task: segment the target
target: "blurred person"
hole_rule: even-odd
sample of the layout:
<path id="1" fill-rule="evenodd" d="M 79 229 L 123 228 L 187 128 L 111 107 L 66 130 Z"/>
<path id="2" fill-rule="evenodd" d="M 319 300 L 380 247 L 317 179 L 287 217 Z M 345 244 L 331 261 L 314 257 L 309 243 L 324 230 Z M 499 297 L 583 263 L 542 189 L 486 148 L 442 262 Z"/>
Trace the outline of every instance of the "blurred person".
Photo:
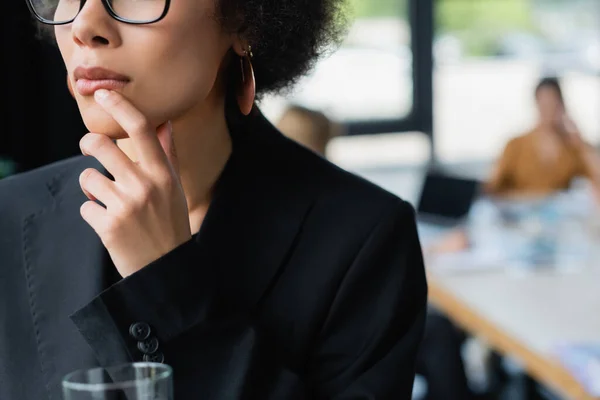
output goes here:
<path id="1" fill-rule="evenodd" d="M 535 97 L 538 113 L 538 124 L 530 131 L 510 140 L 505 147 L 490 176 L 483 186 L 483 193 L 489 196 L 511 200 L 527 200 L 545 197 L 561 191 L 568 190 L 576 179 L 583 178 L 590 184 L 594 198 L 600 202 L 600 156 L 595 148 L 584 141 L 577 126 L 568 114 L 559 80 L 553 77 L 541 79 L 535 90 Z M 462 251 L 470 246 L 470 239 L 463 228 L 458 228 L 424 250 L 428 253 L 440 253 Z"/>
<path id="2" fill-rule="evenodd" d="M 561 87 L 557 78 L 544 78 L 538 84 L 535 90 L 535 96 L 539 118 L 536 126 L 530 131 L 509 141 L 484 188 L 485 192 L 491 196 L 510 197 L 539 197 L 568 189 L 576 178 L 583 177 L 588 179 L 594 190 L 594 194 L 600 198 L 600 158 L 596 150 L 584 141 L 579 130 L 567 112 Z"/>
<path id="3" fill-rule="evenodd" d="M 70 371 L 137 361 L 165 362 L 174 369 L 175 399 L 411 398 L 415 361 L 424 326 L 427 292 L 422 256 L 412 206 L 392 194 L 338 168 L 280 134 L 262 115 L 255 104 L 255 96 L 286 87 L 306 72 L 322 49 L 339 40 L 342 0 L 272 2 L 267 0 L 89 1 L 27 0 L 34 17 L 53 29 L 79 110 L 90 132 L 78 142 L 83 155 L 0 180 L 0 294 L 0 400 L 61 399 L 61 379 Z M 55 138 L 65 134 L 57 125 L 46 133 Z"/>
<path id="4" fill-rule="evenodd" d="M 331 139 L 340 135 L 341 130 L 341 126 L 330 119 L 324 113 L 297 105 L 291 105 L 285 111 L 276 126 L 284 135 L 305 146 L 319 155 L 326 156 L 326 152 L 327 146 Z"/>

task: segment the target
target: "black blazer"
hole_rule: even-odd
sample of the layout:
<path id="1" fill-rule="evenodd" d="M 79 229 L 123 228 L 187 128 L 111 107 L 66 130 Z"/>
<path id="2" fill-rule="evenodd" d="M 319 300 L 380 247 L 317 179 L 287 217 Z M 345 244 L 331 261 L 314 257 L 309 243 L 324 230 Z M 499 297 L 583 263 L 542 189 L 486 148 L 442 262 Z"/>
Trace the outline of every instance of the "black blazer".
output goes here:
<path id="1" fill-rule="evenodd" d="M 107 366 L 144 358 L 138 342 L 158 339 L 159 349 L 151 356 L 174 367 L 175 399 L 282 399 L 305 398 L 350 399 L 411 399 L 415 357 L 423 330 L 427 288 L 413 209 L 397 197 L 340 169 L 280 135 L 261 115 L 249 117 L 243 127 L 232 127 L 233 152 L 218 183 L 212 203 L 199 233 L 186 243 L 131 276 L 104 288 L 104 248 L 94 231 L 80 218 L 79 207 L 85 200 L 78 183 L 79 172 L 90 166 L 101 167 L 92 157 L 77 157 L 0 181 L 0 400 L 61 399 L 61 378 L 72 370 L 100 365 Z"/>

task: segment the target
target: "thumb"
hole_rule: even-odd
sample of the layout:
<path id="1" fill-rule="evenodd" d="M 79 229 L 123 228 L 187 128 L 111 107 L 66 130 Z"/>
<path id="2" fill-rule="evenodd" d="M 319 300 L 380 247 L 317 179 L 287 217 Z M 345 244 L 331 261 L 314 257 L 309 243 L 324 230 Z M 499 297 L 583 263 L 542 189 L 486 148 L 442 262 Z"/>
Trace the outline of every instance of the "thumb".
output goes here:
<path id="1" fill-rule="evenodd" d="M 179 166 L 174 139 L 172 127 L 172 123 L 168 121 L 157 128 L 157 136 L 162 147 L 169 162 L 173 168 L 177 175 L 179 175 Z"/>

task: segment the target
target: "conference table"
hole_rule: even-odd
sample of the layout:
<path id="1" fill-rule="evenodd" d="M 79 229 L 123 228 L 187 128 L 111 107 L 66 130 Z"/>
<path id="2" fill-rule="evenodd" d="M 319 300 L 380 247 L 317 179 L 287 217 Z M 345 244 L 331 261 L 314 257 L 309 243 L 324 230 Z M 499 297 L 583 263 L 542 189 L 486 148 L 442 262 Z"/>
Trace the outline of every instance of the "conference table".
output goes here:
<path id="1" fill-rule="evenodd" d="M 596 238 L 598 242 L 598 257 L 593 257 L 589 266 L 570 268 L 561 262 L 553 268 L 539 268 L 531 270 L 505 265 L 478 265 L 479 260 L 454 260 L 450 269 L 426 258 L 430 303 L 443 312 L 470 334 L 483 340 L 488 346 L 518 362 L 530 376 L 566 399 L 583 400 L 595 399 L 566 367 L 562 366 L 555 353 L 555 347 L 563 343 L 600 344 L 600 226 Z M 423 178 L 408 171 L 403 174 L 393 171 L 365 171 L 362 176 L 403 197 L 416 205 L 419 201 L 418 188 Z M 448 228 L 420 221 L 419 234 L 424 247 L 450 232 Z M 587 210 L 585 206 L 570 197 L 566 204 L 572 208 Z M 501 250 L 507 252 L 514 251 L 510 246 L 502 246 Z M 476 264 L 464 266 L 470 262 Z"/>
<path id="2" fill-rule="evenodd" d="M 482 339 L 493 349 L 518 361 L 531 377 L 569 399 L 586 400 L 594 398 L 558 360 L 555 351 L 556 347 L 562 343 L 600 343 L 600 258 L 597 266 L 587 265 L 572 269 L 542 268 L 530 271 L 499 267 L 471 268 L 446 268 L 441 261 L 426 261 L 428 273 L 429 293 L 430 302 L 449 316 L 457 324 L 474 336 Z"/>

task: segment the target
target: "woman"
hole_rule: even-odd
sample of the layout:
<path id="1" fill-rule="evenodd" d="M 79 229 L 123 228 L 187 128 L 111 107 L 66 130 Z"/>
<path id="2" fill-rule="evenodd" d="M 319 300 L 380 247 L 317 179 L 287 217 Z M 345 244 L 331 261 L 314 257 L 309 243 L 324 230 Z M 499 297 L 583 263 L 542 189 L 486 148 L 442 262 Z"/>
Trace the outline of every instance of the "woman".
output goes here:
<path id="1" fill-rule="evenodd" d="M 0 304 L 0 396 L 1 400 L 59 399 L 61 378 L 74 369 L 144 360 L 164 362 L 174 367 L 176 399 L 410 398 L 416 351 L 423 331 L 426 297 L 426 282 L 412 208 L 400 199 L 337 168 L 279 134 L 254 107 L 254 95 L 283 88 L 303 73 L 339 30 L 340 1 L 184 0 L 165 4 L 159 0 L 110 2 L 95 0 L 76 2 L 27 0 L 35 16 L 45 24 L 55 24 L 54 31 L 83 120 L 91 132 L 81 139 L 81 156 L 0 181 L 0 220 L 1 292 L 6 297 Z"/>
<path id="2" fill-rule="evenodd" d="M 542 196 L 568 189 L 575 178 L 584 177 L 589 179 L 596 193 L 600 188 L 600 159 L 594 149 L 584 142 L 578 129 L 566 112 L 565 104 L 560 85 L 556 78 L 545 78 L 540 81 L 535 90 L 539 119 L 537 126 L 531 131 L 510 141 L 507 145 L 493 173 L 485 187 L 488 194 L 499 196 Z"/>

